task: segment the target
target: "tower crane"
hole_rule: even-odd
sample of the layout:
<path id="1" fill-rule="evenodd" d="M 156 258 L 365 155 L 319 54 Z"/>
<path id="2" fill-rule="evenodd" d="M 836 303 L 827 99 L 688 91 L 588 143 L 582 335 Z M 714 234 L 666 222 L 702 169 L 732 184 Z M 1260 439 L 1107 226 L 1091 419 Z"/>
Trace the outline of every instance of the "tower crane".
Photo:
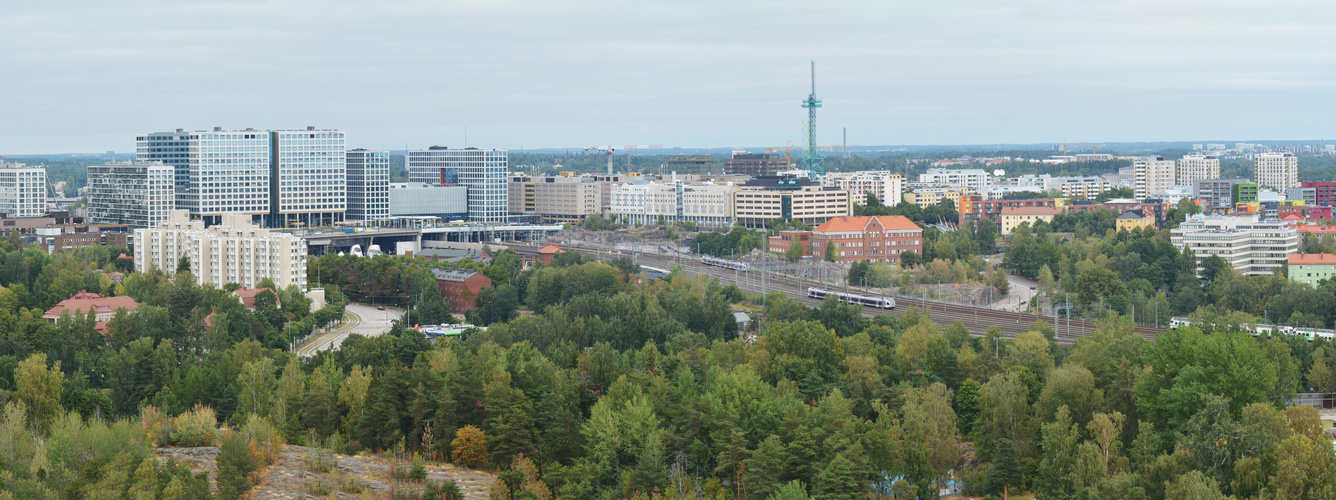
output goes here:
<path id="1" fill-rule="evenodd" d="M 659 143 L 654 145 L 605 146 L 595 146 L 584 148 L 584 151 L 606 151 L 608 160 L 607 175 L 613 175 L 613 158 L 614 150 L 628 150 L 651 149 L 661 149 L 663 146 Z"/>

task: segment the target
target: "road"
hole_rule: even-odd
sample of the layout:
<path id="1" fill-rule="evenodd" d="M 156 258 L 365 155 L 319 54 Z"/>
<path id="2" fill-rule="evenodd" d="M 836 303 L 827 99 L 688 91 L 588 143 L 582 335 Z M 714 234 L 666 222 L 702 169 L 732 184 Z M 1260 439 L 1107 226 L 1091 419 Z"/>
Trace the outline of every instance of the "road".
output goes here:
<path id="1" fill-rule="evenodd" d="M 297 354 L 301 356 L 311 356 L 320 351 L 328 349 L 337 349 L 348 335 L 356 333 L 365 336 L 376 336 L 381 335 L 389 331 L 394 320 L 398 320 L 404 311 L 391 308 L 380 310 L 373 306 L 357 304 L 348 304 L 345 308 L 345 322 L 331 332 L 317 336 L 298 347 Z"/>
<path id="2" fill-rule="evenodd" d="M 1008 274 L 1009 291 L 1007 296 L 990 304 L 991 308 L 1012 311 L 1016 311 L 1018 308 L 1027 307 L 1032 297 L 1038 293 L 1037 290 L 1031 290 L 1032 285 L 1037 288 L 1037 282 L 1029 280 L 1020 276 Z"/>

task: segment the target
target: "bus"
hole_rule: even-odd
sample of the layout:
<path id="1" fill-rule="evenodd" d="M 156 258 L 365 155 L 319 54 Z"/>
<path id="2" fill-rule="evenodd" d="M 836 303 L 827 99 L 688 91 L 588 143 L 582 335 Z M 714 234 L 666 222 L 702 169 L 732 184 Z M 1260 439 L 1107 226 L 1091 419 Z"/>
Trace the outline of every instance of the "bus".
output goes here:
<path id="1" fill-rule="evenodd" d="M 809 287 L 807 293 L 809 297 L 820 300 L 823 299 L 828 295 L 833 295 L 843 302 L 857 303 L 865 306 L 886 309 L 893 309 L 895 306 L 895 301 L 887 297 L 878 297 L 847 293 L 836 291 L 830 291 L 813 287 Z"/>

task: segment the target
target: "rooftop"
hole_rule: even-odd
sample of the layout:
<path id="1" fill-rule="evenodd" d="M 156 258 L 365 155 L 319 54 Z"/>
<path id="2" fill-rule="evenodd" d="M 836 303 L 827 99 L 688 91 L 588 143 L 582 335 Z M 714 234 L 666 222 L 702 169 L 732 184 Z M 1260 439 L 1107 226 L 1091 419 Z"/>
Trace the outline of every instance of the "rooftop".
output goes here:
<path id="1" fill-rule="evenodd" d="M 1336 254 L 1288 254 L 1289 265 L 1336 265 Z"/>
<path id="2" fill-rule="evenodd" d="M 813 231 L 826 233 L 831 232 L 841 232 L 862 231 L 875 219 L 882 228 L 890 230 L 917 230 L 922 228 L 904 216 L 894 215 L 892 216 L 859 216 L 851 217 L 847 216 L 835 217 L 816 227 Z"/>
<path id="3" fill-rule="evenodd" d="M 432 268 L 432 271 L 436 279 L 440 281 L 464 281 L 480 273 L 476 271 L 468 269 L 454 269 Z"/>
<path id="4" fill-rule="evenodd" d="M 1027 207 L 1005 206 L 1000 213 L 1001 216 L 1016 215 L 1055 215 L 1062 212 L 1061 207 Z"/>

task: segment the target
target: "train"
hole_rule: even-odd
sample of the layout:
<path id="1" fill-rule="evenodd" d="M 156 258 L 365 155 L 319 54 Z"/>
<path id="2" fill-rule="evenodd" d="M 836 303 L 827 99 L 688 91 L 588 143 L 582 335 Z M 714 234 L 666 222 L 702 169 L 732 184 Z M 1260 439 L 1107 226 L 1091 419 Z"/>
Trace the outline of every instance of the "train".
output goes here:
<path id="1" fill-rule="evenodd" d="M 808 297 L 816 299 L 823 299 L 829 295 L 833 295 L 843 302 L 848 302 L 857 303 L 865 306 L 886 309 L 892 309 L 896 306 L 893 298 L 870 296 L 847 293 L 836 291 L 831 291 L 813 287 L 809 287 L 807 290 Z"/>
<path id="2" fill-rule="evenodd" d="M 741 262 L 717 258 L 713 257 L 705 256 L 700 259 L 702 264 L 740 271 L 749 271 L 747 264 Z"/>
<path id="3" fill-rule="evenodd" d="M 1318 338 L 1336 339 L 1336 330 L 1319 329 L 1303 327 L 1294 327 L 1286 325 L 1254 324 L 1247 324 L 1242 326 L 1255 337 L 1264 335 L 1269 336 L 1273 334 L 1290 335 L 1296 335 L 1304 337 L 1310 342 Z M 1174 330 L 1182 326 L 1189 326 L 1194 323 L 1189 319 L 1184 317 L 1172 317 L 1169 322 L 1169 329 Z"/>

